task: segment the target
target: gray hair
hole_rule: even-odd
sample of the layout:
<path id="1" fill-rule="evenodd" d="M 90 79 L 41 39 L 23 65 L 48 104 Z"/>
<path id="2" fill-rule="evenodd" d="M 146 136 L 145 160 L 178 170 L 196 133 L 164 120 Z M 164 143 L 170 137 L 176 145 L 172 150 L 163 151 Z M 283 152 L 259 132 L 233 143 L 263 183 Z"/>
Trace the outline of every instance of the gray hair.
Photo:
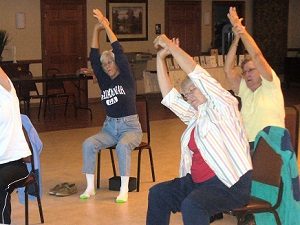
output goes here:
<path id="1" fill-rule="evenodd" d="M 181 92 L 184 92 L 187 87 L 192 84 L 193 84 L 193 81 L 188 77 L 190 76 L 186 76 L 184 80 L 181 82 L 181 87 L 180 85 Z"/>
<path id="2" fill-rule="evenodd" d="M 252 59 L 250 55 L 246 55 L 244 59 L 241 63 L 241 68 L 243 69 L 245 65 L 246 64 L 250 61 L 252 61 Z"/>
<path id="3" fill-rule="evenodd" d="M 115 56 L 113 52 L 111 51 L 113 50 L 105 50 L 107 51 L 103 51 L 100 58 L 100 62 L 103 63 L 104 59 L 108 59 L 107 58 L 114 60 L 112 61 L 115 61 Z"/>

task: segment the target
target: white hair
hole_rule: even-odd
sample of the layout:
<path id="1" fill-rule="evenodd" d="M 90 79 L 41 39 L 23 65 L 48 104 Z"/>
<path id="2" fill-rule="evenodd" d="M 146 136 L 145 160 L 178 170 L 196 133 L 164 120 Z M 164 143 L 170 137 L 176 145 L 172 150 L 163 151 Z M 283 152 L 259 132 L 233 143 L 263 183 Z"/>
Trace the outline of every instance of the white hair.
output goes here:
<path id="1" fill-rule="evenodd" d="M 115 56 L 113 52 L 111 51 L 113 50 L 105 50 L 107 51 L 103 51 L 100 58 L 100 62 L 103 63 L 104 59 L 108 59 L 107 58 L 114 60 L 112 61 L 115 61 Z"/>

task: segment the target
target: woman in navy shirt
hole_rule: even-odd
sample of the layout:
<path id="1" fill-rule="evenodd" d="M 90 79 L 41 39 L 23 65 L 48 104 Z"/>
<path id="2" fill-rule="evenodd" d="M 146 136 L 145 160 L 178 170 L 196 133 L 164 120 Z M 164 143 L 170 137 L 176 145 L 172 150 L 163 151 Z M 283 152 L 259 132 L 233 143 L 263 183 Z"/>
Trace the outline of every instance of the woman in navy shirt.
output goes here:
<path id="1" fill-rule="evenodd" d="M 121 185 L 120 192 L 115 202 L 121 203 L 126 202 L 128 198 L 128 185 L 130 173 L 131 157 L 131 153 L 134 148 L 140 144 L 142 137 L 142 133 L 136 109 L 136 94 L 135 81 L 132 73 L 130 69 L 130 65 L 116 36 L 111 29 L 109 22 L 98 9 L 94 9 L 93 12 L 98 21 L 94 28 L 91 46 L 90 59 L 92 67 L 98 81 L 101 92 L 101 101 L 106 111 L 106 118 L 102 128 L 98 133 L 86 139 L 83 144 L 83 172 L 86 176 L 87 183 L 87 187 L 84 193 L 79 197 L 82 199 L 88 199 L 91 195 L 95 195 L 94 178 L 95 163 L 96 153 L 102 149 L 115 145 L 118 159 L 121 178 Z M 112 50 L 102 52 L 101 56 L 99 53 L 99 33 L 105 30 L 112 46 Z"/>

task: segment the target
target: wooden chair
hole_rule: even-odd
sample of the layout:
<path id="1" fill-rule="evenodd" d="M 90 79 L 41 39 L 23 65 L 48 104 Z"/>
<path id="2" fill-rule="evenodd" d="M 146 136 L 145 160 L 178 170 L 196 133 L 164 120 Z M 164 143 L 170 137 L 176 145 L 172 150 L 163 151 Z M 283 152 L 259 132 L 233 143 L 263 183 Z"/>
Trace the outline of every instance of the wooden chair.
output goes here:
<path id="1" fill-rule="evenodd" d="M 26 180 L 22 186 L 23 187 L 25 187 L 25 225 L 28 225 L 29 223 L 29 214 L 28 199 L 30 185 L 32 187 L 34 187 L 30 189 L 33 189 L 34 191 L 34 196 L 36 197 L 38 205 L 39 212 L 41 223 L 44 223 L 44 219 L 41 201 L 40 194 L 39 183 L 38 178 L 37 180 L 38 175 L 35 169 L 34 162 L 34 153 L 33 148 L 28 135 L 25 129 L 23 127 L 23 131 L 28 144 L 32 154 L 29 158 L 28 161 L 30 161 L 31 166 L 31 170 L 29 175 Z"/>
<path id="2" fill-rule="evenodd" d="M 228 213 L 237 217 L 237 224 L 240 225 L 244 224 L 245 219 L 247 215 L 255 213 L 262 213 L 269 212 L 273 214 L 275 218 L 277 225 L 282 225 L 278 214 L 276 210 L 281 204 L 283 189 L 283 183 L 281 177 L 281 173 L 282 161 L 281 156 L 277 154 L 265 140 L 261 138 L 254 153 L 252 158 L 253 168 L 253 173 L 252 180 L 265 184 L 271 185 L 278 189 L 277 202 L 273 204 L 263 199 L 252 196 L 249 204 L 243 207 L 235 209 Z"/>
<path id="3" fill-rule="evenodd" d="M 75 102 L 76 100 L 74 93 L 69 93 L 67 92 L 63 81 L 57 80 L 55 78 L 57 75 L 61 73 L 59 69 L 55 68 L 49 68 L 46 72 L 46 76 L 49 77 L 54 78 L 50 81 L 46 82 L 45 89 L 46 89 L 45 93 L 46 99 L 45 97 L 44 112 L 44 118 L 46 115 L 47 107 L 49 107 L 50 99 L 52 102 L 52 106 L 55 108 L 57 104 L 58 106 L 59 99 L 65 99 L 65 104 L 64 115 L 66 116 L 69 99 L 70 97 L 73 98 L 74 104 L 74 109 L 76 104 Z M 55 116 L 55 109 L 53 111 Z M 75 115 L 76 113 L 76 108 L 75 110 Z"/>
<path id="4" fill-rule="evenodd" d="M 152 151 L 150 143 L 150 137 L 151 139 L 150 130 L 149 115 L 147 101 L 145 98 L 140 98 L 142 99 L 137 99 L 137 110 L 142 129 L 142 131 L 146 137 L 146 141 L 142 141 L 139 146 L 134 149 L 134 151 L 138 151 L 137 175 L 137 192 L 139 192 L 140 182 L 141 159 L 141 155 L 143 150 L 146 149 L 148 150 L 151 168 L 152 178 L 153 182 L 155 182 L 155 177 L 154 166 L 153 162 Z M 101 151 L 98 152 L 97 174 L 97 188 L 101 187 L 100 186 L 100 167 Z M 116 171 L 113 153 L 113 149 L 115 149 L 115 146 L 111 146 L 113 147 L 106 148 L 110 150 L 110 153 L 113 171 L 114 176 L 116 176 Z"/>
<path id="5" fill-rule="evenodd" d="M 298 109 L 294 106 L 287 106 L 289 107 L 285 107 L 285 115 L 286 113 L 285 120 L 285 125 L 286 127 L 289 131 L 290 132 L 292 145 L 294 149 L 297 158 L 298 154 L 299 143 L 298 139 L 299 135 L 299 114 Z"/>

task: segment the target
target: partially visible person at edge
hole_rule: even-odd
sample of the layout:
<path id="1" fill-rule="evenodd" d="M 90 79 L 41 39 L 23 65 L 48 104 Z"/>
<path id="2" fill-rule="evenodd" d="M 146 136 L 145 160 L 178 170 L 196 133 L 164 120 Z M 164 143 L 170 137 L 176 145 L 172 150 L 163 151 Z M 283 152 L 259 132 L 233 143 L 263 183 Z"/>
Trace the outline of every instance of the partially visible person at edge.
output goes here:
<path id="1" fill-rule="evenodd" d="M 22 124 L 19 106 L 19 101 L 14 86 L 4 71 L 0 68 L 0 139 L 0 224 L 11 224 L 11 194 L 13 190 L 23 184 L 29 174 L 24 159 L 32 154 L 31 153 L 22 129 Z"/>
<path id="2" fill-rule="evenodd" d="M 94 28 L 91 45 L 90 58 L 91 64 L 101 90 L 101 99 L 106 111 L 106 118 L 104 122 L 103 127 L 98 133 L 86 139 L 83 144 L 83 167 L 82 171 L 86 175 L 87 187 L 83 194 L 79 195 L 81 199 L 88 199 L 91 195 L 95 195 L 94 177 L 95 165 L 95 160 L 97 152 L 110 146 L 116 145 L 116 151 L 119 165 L 121 180 L 121 185 L 119 194 L 116 199 L 116 203 L 125 203 L 128 199 L 128 186 L 130 173 L 131 159 L 131 153 L 134 148 L 140 144 L 142 137 L 142 131 L 136 109 L 136 94 L 135 81 L 127 58 L 123 51 L 122 47 L 110 27 L 109 21 L 105 18 L 100 10 L 94 8 L 93 15 L 98 21 Z M 99 35 L 101 31 L 105 31 L 110 41 L 112 48 L 110 51 L 103 51 L 100 57 L 99 52 Z"/>
<path id="3" fill-rule="evenodd" d="M 238 108 L 238 101 L 200 66 L 184 51 L 178 45 L 178 39 L 171 40 L 165 35 L 159 35 L 154 42 L 155 48 L 159 50 L 157 54 L 157 72 L 159 85 L 163 98 L 162 103 L 176 114 L 187 126 L 181 138 L 180 178 L 157 184 L 150 188 L 148 198 L 147 225 L 167 225 L 170 221 L 170 213 L 181 212 L 184 225 L 208 225 L 211 216 L 224 211 L 243 206 L 248 203 L 250 196 L 252 169 L 249 146 Z M 170 53 L 188 76 L 181 84 L 183 96 L 172 86 L 167 70 L 165 59 Z"/>
<path id="4" fill-rule="evenodd" d="M 226 76 L 230 83 L 231 87 L 235 94 L 241 98 L 242 107 L 241 110 L 242 117 L 250 144 L 250 148 L 253 149 L 253 143 L 258 132 L 267 126 L 274 126 L 285 127 L 285 123 L 284 120 L 285 116 L 284 101 L 279 78 L 264 57 L 263 54 L 253 39 L 241 23 L 242 19 L 238 17 L 235 7 L 230 7 L 228 17 L 233 27 L 233 31 L 235 36 L 227 55 L 224 68 Z M 242 74 L 240 73 L 240 69 L 234 66 L 235 57 L 238 45 L 240 39 L 241 39 L 250 57 L 246 57 L 244 61 L 241 64 Z"/>

